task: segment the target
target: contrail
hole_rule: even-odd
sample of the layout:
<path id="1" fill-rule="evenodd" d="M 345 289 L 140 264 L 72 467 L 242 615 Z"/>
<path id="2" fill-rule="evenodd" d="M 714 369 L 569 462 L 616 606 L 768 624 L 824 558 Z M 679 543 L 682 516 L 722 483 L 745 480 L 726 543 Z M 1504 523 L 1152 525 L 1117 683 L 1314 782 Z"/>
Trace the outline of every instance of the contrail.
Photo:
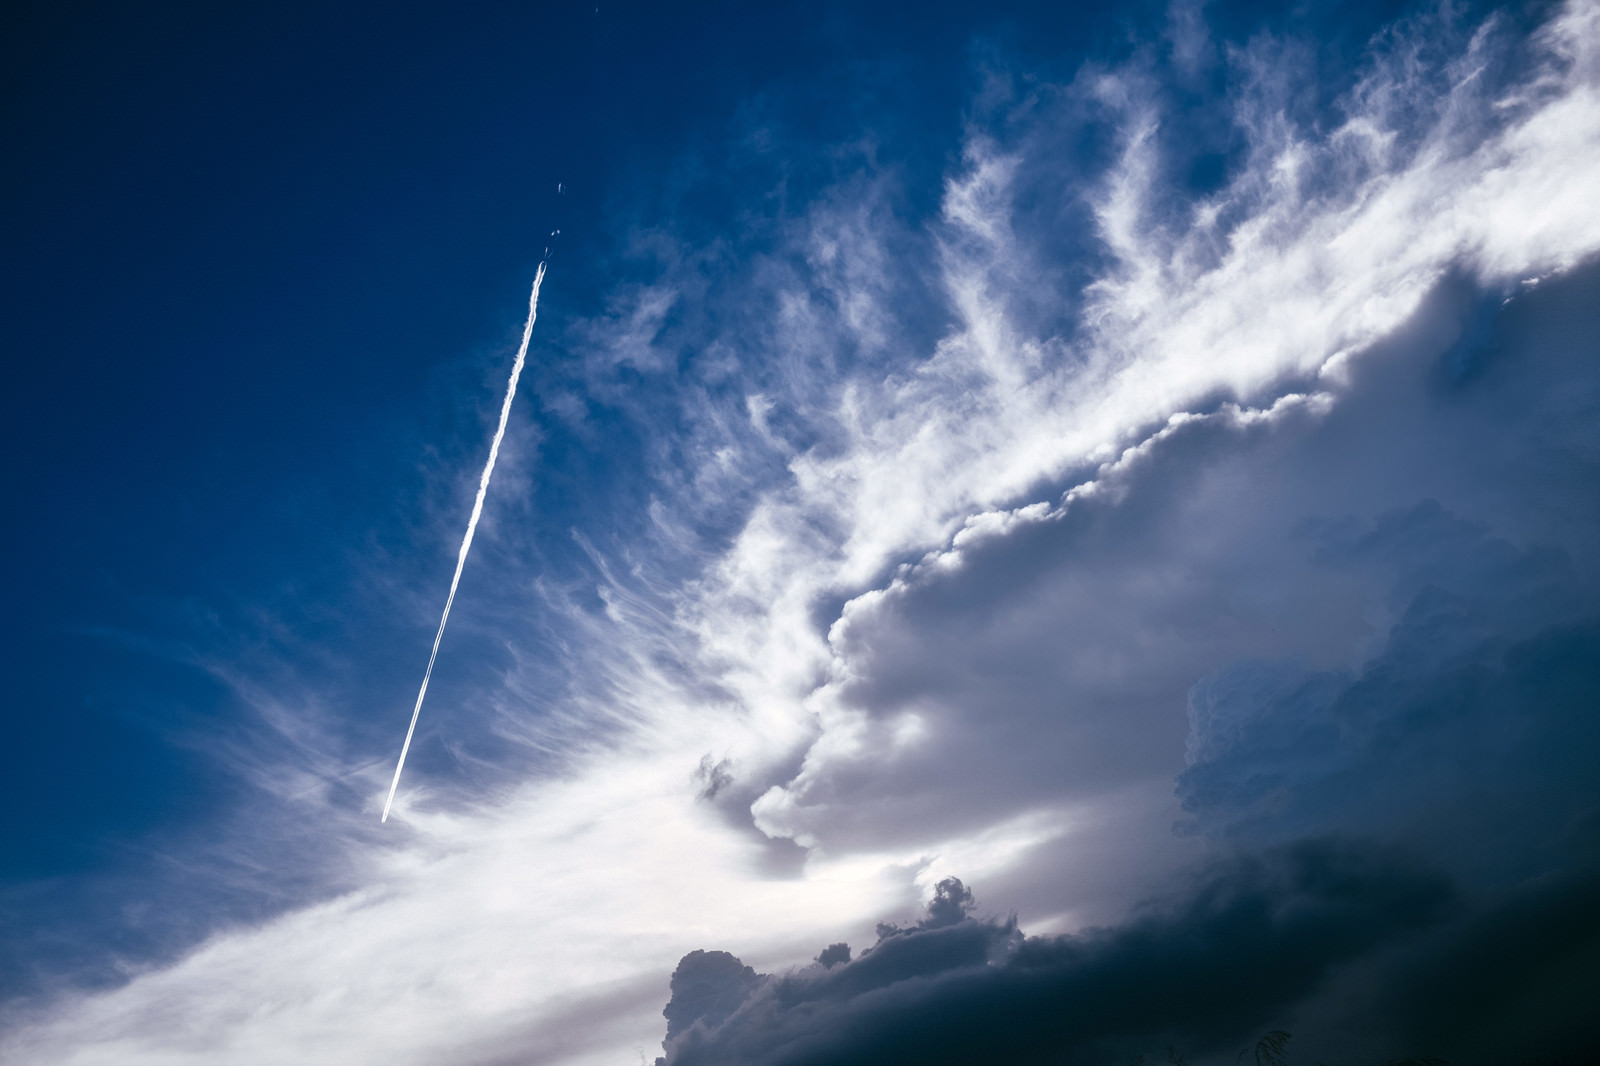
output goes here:
<path id="1" fill-rule="evenodd" d="M 482 472 L 476 496 L 459 552 L 447 599 L 383 811 L 381 822 L 387 821 L 431 675 L 456 592 L 481 514 L 487 491 L 507 425 L 510 411 L 520 375 L 523 369 L 533 327 L 536 319 L 539 294 L 547 263 L 541 262 L 538 267 L 531 291 L 528 316 L 512 370 L 486 464 Z"/>

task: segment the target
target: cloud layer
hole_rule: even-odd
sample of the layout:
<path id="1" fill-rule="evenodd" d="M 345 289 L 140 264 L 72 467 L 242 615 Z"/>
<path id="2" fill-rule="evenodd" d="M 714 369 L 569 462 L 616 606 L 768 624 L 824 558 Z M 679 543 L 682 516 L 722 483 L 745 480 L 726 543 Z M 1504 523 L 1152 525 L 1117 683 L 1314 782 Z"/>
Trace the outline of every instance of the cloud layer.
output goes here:
<path id="1" fill-rule="evenodd" d="M 667 1036 L 667 1066 L 887 1062 L 1095 1063 L 1124 1061 L 1143 1050 L 1173 1042 L 1196 1055 L 1232 1049 L 1320 984 L 1335 966 L 1368 952 L 1376 943 L 1436 922 L 1449 898 L 1448 883 L 1393 857 L 1329 841 L 1301 842 L 1286 851 L 1210 869 L 1183 900 L 1147 911 L 1123 926 L 1062 937 L 1026 937 L 1010 922 L 939 915 L 937 897 L 927 919 L 910 929 L 886 928 L 877 943 L 856 961 L 744 982 L 737 1010 L 720 1003 Z M 669 1012 L 693 1010 L 691 996 L 679 998 L 677 979 Z M 680 963 L 678 978 L 704 967 L 704 955 Z"/>

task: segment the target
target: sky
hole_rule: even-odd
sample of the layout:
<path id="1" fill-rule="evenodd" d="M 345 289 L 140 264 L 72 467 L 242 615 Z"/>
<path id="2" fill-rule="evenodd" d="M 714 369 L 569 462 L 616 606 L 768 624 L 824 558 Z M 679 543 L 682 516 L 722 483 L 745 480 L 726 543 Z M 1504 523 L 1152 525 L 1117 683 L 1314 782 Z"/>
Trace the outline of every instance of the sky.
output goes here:
<path id="1" fill-rule="evenodd" d="M 0 1060 L 65 1066 L 309 1062 L 549 1066 L 1191 1062 L 1592 1062 L 1600 1053 L 1584 984 L 1600 957 L 1600 222 L 1600 3 L 1437 4 L 646 3 L 13 5 L 0 38 L 1 187 L 6 695 L 0 703 Z M 389 820 L 379 822 L 543 263 L 539 305 L 497 460 Z"/>

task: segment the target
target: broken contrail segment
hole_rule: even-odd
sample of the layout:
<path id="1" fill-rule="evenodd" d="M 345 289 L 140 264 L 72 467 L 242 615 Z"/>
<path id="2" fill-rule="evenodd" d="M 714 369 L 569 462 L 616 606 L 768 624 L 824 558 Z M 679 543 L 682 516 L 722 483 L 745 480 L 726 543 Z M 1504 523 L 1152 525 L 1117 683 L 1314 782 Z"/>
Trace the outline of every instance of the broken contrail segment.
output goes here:
<path id="1" fill-rule="evenodd" d="M 531 291 L 528 316 L 512 370 L 486 464 L 482 472 L 475 500 L 462 542 L 446 602 L 380 821 L 387 821 L 445 629 L 463 570 L 481 514 L 487 491 L 505 431 L 519 378 L 524 366 L 532 329 L 536 319 L 539 294 L 546 267 L 543 261 L 538 266 Z"/>

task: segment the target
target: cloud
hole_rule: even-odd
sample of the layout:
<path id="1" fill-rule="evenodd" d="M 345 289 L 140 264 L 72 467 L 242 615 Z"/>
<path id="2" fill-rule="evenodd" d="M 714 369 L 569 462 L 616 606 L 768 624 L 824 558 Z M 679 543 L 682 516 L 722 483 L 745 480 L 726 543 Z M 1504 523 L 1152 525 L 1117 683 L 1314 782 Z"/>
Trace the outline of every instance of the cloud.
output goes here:
<path id="1" fill-rule="evenodd" d="M 658 747 L 609 754 L 610 788 L 579 775 L 522 794 L 518 808 L 437 812 L 398 807 L 390 825 L 402 826 L 406 838 L 381 852 L 357 889 L 257 924 L 216 933 L 174 962 L 148 967 L 117 987 L 10 1006 L 0 1052 L 7 1061 L 138 1064 L 180 1060 L 276 1063 L 288 1056 L 320 1057 L 332 1048 L 349 1061 L 445 1057 L 463 1064 L 520 1061 L 547 1047 L 563 1049 L 546 1061 L 605 1063 L 649 1037 L 673 961 L 729 921 L 762 933 L 779 959 L 800 953 L 789 924 L 845 934 L 898 904 L 902 889 L 879 871 L 837 871 L 825 882 L 766 876 L 760 846 L 726 830 L 720 816 L 696 799 L 688 771 L 703 739 L 676 753 Z M 327 842 L 327 826 L 307 829 Z"/>
<path id="2" fill-rule="evenodd" d="M 877 943 L 853 961 L 836 944 L 812 967 L 759 976 L 725 951 L 686 956 L 681 973 L 713 954 L 730 993 L 692 1027 L 669 1022 L 695 1007 L 697 987 L 680 1001 L 675 984 L 661 1066 L 697 1066 L 907 1061 L 1120 1064 L 1162 1052 L 1196 1062 L 1230 1063 L 1271 1032 L 1291 1038 L 1293 1055 L 1337 1062 L 1425 1055 L 1474 1066 L 1528 1059 L 1586 1062 L 1600 1043 L 1584 977 L 1600 959 L 1600 836 L 1592 813 L 1578 836 L 1567 840 L 1570 868 L 1485 895 L 1469 893 L 1409 850 L 1348 837 L 1307 837 L 1286 845 L 1210 859 L 1119 923 L 1063 936 L 1024 936 L 1015 922 L 948 912 L 943 903 L 972 895 L 957 879 L 946 879 L 925 919 L 908 928 L 880 924 Z"/>
<path id="3" fill-rule="evenodd" d="M 1600 1046 L 1600 1025 L 1593 1017 L 1585 976 L 1600 962 L 1600 871 L 1593 851 L 1570 869 L 1493 897 L 1466 920 L 1426 937 L 1420 950 L 1405 954 L 1376 985 L 1374 1024 L 1390 1026 L 1400 1046 L 1431 1048 L 1453 1062 L 1490 1063 L 1525 1060 L 1590 1061 Z"/>
<path id="4" fill-rule="evenodd" d="M 1230 179 L 1199 202 L 1162 184 L 1169 132 L 1151 68 L 1084 70 L 1072 84 L 1041 89 L 1015 110 L 1010 140 L 975 133 L 947 190 L 939 235 L 942 279 L 958 323 L 915 369 L 877 383 L 848 381 L 835 408 L 848 446 L 805 453 L 790 463 L 795 482 L 761 496 L 693 616 L 718 659 L 763 665 L 759 687 L 733 686 L 749 705 L 783 702 L 785 688 L 804 694 L 821 731 L 799 776 L 772 789 L 755 807 L 761 828 L 815 846 L 856 846 L 864 819 L 883 837 L 928 819 L 918 791 L 938 792 L 937 752 L 965 752 L 956 773 L 1000 785 L 994 803 L 1046 771 L 1009 772 L 982 757 L 1067 758 L 1056 774 L 1085 789 L 1098 773 L 1119 781 L 1157 770 L 1162 732 L 1138 733 L 1115 720 L 1168 705 L 1233 642 L 1238 649 L 1314 645 L 1313 656 L 1334 657 L 1340 636 L 1271 631 L 1260 609 L 1225 615 L 1239 630 L 1207 631 L 1200 620 L 1237 592 L 1220 575 L 1266 584 L 1222 536 L 1225 527 L 1277 557 L 1287 549 L 1211 508 L 1192 543 L 1112 513 L 1164 464 L 1208 438 L 1258 439 L 1346 402 L 1356 359 L 1403 359 L 1394 337 L 1428 348 L 1429 295 L 1454 284 L 1489 293 L 1544 271 L 1570 269 L 1596 247 L 1593 212 L 1572 202 L 1574 227 L 1547 228 L 1524 194 L 1558 171 L 1563 189 L 1581 188 L 1596 165 L 1600 113 L 1580 37 L 1587 11 L 1574 7 L 1520 44 L 1493 23 L 1476 30 L 1422 20 L 1376 41 L 1365 72 L 1317 129 L 1280 105 L 1291 84 L 1272 41 L 1234 51 L 1241 87 L 1223 101 L 1244 144 Z M 1041 575 L 1029 555 L 1098 521 L 1141 546 L 1126 545 L 1127 569 L 1102 577 L 1083 546 L 1061 580 L 1081 587 L 1047 607 L 1024 581 L 991 620 L 953 614 L 937 653 L 918 641 L 939 627 L 936 588 L 981 587 L 931 565 L 903 569 L 931 551 L 947 572 L 983 553 L 980 542 L 1011 530 L 989 554 L 1012 574 Z M 1098 115 L 1115 133 L 1111 167 L 1102 178 L 1056 192 L 1063 217 L 1087 211 L 1100 252 L 1080 305 L 1029 266 L 1052 252 L 1018 224 L 1018 210 L 1067 164 L 1059 153 L 1090 120 Z M 1015 667 L 1055 625 L 1054 660 L 1035 673 Z M 827 647 L 817 642 L 811 608 L 843 603 Z M 1216 596 L 1153 604 L 1183 580 L 1214 584 Z M 1081 312 L 1070 331 L 1038 333 L 1060 320 L 1035 309 L 1063 301 Z M 1351 462 L 1343 476 L 1372 478 L 1373 498 L 1395 488 L 1386 473 Z M 974 821 L 989 815 L 947 790 L 929 800 Z M 1333 614 L 1346 642 L 1361 607 L 1348 598 Z M 860 816 L 864 794 L 893 798 L 885 818 Z M 889 694 L 891 662 L 922 686 Z M 981 714 L 946 714 L 958 690 Z M 1306 628 L 1310 619 L 1281 608 L 1273 621 Z M 1044 721 L 1066 735 L 1025 739 Z M 1463 51 L 1423 44 L 1433 32 Z"/>
<path id="5" fill-rule="evenodd" d="M 745 1001 L 760 984 L 761 976 L 727 952 L 697 950 L 683 957 L 673 975 L 671 985 L 671 998 L 664 1012 L 668 1022 L 667 1031 L 669 1041 L 696 1026 L 706 1030 L 720 1027 Z"/>
<path id="6" fill-rule="evenodd" d="M 1451 680 L 1449 657 L 1482 649 L 1489 669 L 1510 645 L 1583 620 L 1600 606 L 1588 538 L 1595 495 L 1583 487 L 1597 456 L 1589 426 L 1600 411 L 1600 382 L 1583 356 L 1589 312 L 1573 313 L 1597 281 L 1591 269 L 1502 305 L 1492 294 L 1492 325 L 1473 327 L 1485 297 L 1474 286 L 1447 284 L 1385 346 L 1355 368 L 1334 404 L 1295 403 L 1256 413 L 1228 408 L 1180 420 L 1057 499 L 972 520 L 950 548 L 901 569 L 885 589 L 849 601 L 831 632 L 832 677 L 813 699 L 834 729 L 813 747 L 796 775 L 756 804 L 763 826 L 824 850 L 890 849 L 950 871 L 955 837 L 1027 812 L 1050 812 L 1059 832 L 1036 836 L 1015 877 L 997 868 L 982 875 L 1036 915 L 1070 897 L 1076 910 L 1104 921 L 1130 878 L 1155 876 L 1187 854 L 1166 832 L 1183 811 L 1159 806 L 1184 763 L 1184 709 L 1282 700 L 1275 721 L 1303 739 L 1277 771 L 1292 780 L 1336 757 L 1360 766 L 1366 753 L 1318 741 L 1334 724 L 1317 710 L 1364 674 L 1390 678 L 1401 668 L 1419 693 Z M 1413 770 L 1418 789 L 1447 807 L 1469 779 Z M 1239 719 L 1215 716 L 1187 738 L 1189 759 L 1231 735 Z M 1541 747 L 1506 751 L 1519 775 L 1537 775 Z M 1047 867 L 1073 887 L 1068 892 L 1029 888 Z M 1470 381 L 1454 375 L 1464 349 L 1481 362 Z M 1472 714 L 1481 723 L 1495 721 L 1505 705 L 1487 703 Z M 1352 809 L 1299 828 L 1335 829 Z M 1104 863 L 1071 862 L 1084 849 L 1106 852 Z M 1466 598 L 1457 608 L 1438 600 L 1443 593 Z M 1264 725 L 1256 744 L 1275 743 Z"/>
<path id="7" fill-rule="evenodd" d="M 664 1064 L 694 1066 L 914 1061 L 924 1063 L 1093 1063 L 1123 1061 L 1140 1050 L 1174 1041 L 1197 1054 L 1232 1049 L 1319 985 L 1331 971 L 1390 937 L 1417 932 L 1439 920 L 1451 895 L 1446 881 L 1391 854 L 1342 841 L 1305 841 L 1268 856 L 1218 863 L 1180 899 L 1151 907 L 1127 924 L 1061 937 L 1026 937 L 1009 921 L 954 917 L 939 908 L 964 888 L 950 883 L 917 928 L 892 929 L 856 961 L 769 977 L 744 993 L 740 1006 L 719 1023 L 668 1032 Z"/>
<path id="8" fill-rule="evenodd" d="M 1343 566 L 1364 563 L 1394 573 L 1406 598 L 1382 650 L 1358 671 L 1310 671 L 1293 663 L 1246 661 L 1231 664 L 1197 684 L 1190 696 L 1189 766 L 1177 779 L 1189 830 L 1253 840 L 1276 840 L 1338 828 L 1399 835 L 1461 867 L 1503 878 L 1526 876 L 1549 864 L 1548 850 L 1575 819 L 1600 808 L 1600 792 L 1590 772 L 1600 748 L 1587 719 L 1600 691 L 1600 615 L 1592 614 L 1596 600 L 1559 551 L 1515 548 L 1429 503 L 1382 516 L 1369 531 L 1329 533 L 1318 554 Z"/>

